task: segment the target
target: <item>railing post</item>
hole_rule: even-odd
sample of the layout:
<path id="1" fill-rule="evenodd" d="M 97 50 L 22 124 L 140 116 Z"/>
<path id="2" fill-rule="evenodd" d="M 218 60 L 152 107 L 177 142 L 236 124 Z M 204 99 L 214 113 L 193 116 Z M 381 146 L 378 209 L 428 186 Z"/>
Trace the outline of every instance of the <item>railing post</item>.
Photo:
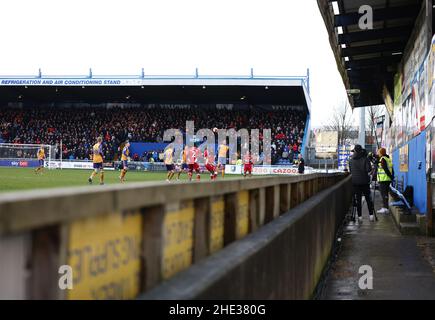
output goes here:
<path id="1" fill-rule="evenodd" d="M 29 299 L 28 284 L 28 253 L 31 248 L 31 232 L 14 235 L 0 236 L 0 260 L 2 272 L 0 274 L 0 300 L 12 299 L 23 300 Z"/>
<path id="2" fill-rule="evenodd" d="M 311 196 L 312 184 L 312 180 L 310 179 L 311 180 L 306 180 L 306 186 L 305 201 L 309 199 Z"/>
<path id="3" fill-rule="evenodd" d="M 44 300 L 49 299 L 58 299 L 59 292 L 59 288 L 57 279 L 58 271 L 60 259 L 60 226 L 54 226 L 36 230 L 34 233 L 33 232 L 30 258 L 31 264 L 31 270 L 29 292 L 30 299 Z"/>
<path id="4" fill-rule="evenodd" d="M 301 181 L 297 183 L 298 191 L 298 205 L 302 203 L 304 201 L 305 181 Z"/>
<path id="5" fill-rule="evenodd" d="M 225 204 L 223 196 L 214 196 L 210 198 L 210 212 L 208 225 L 209 235 L 209 253 L 211 254 L 223 248 L 224 246 L 224 232 L 225 210 Z"/>
<path id="6" fill-rule="evenodd" d="M 280 214 L 284 214 L 290 210 L 291 206 L 291 184 L 287 184 L 289 183 L 285 184 L 281 184 L 280 187 Z"/>
<path id="7" fill-rule="evenodd" d="M 279 216 L 279 208 L 280 202 L 279 198 L 280 194 L 279 189 L 279 185 L 274 185 L 276 186 L 267 187 L 266 190 L 266 223 L 267 223 L 274 220 L 275 218 Z"/>
<path id="8" fill-rule="evenodd" d="M 260 213 L 259 189 L 254 189 L 249 191 L 249 223 L 251 232 L 253 232 L 258 229 L 259 225 L 259 211 Z"/>
<path id="9" fill-rule="evenodd" d="M 210 199 L 208 198 L 195 199 L 194 204 L 195 217 L 194 220 L 194 234 L 193 239 L 194 243 L 193 248 L 193 261 L 196 262 L 206 257 L 209 253 L 209 249 L 208 224 L 210 208 Z"/>
<path id="10" fill-rule="evenodd" d="M 258 224 L 259 226 L 263 226 L 265 224 L 266 210 L 266 189 L 264 188 L 260 188 L 259 191 L 259 203 L 258 210 L 259 208 L 258 217 Z"/>
<path id="11" fill-rule="evenodd" d="M 155 206 L 144 209 L 143 218 L 143 257 L 144 271 L 142 287 L 147 291 L 157 285 L 161 280 L 162 257 L 163 245 L 163 221 L 165 213 L 164 206 Z"/>
<path id="12" fill-rule="evenodd" d="M 292 183 L 290 189 L 291 187 L 291 209 L 295 207 L 299 204 L 298 199 L 298 183 Z"/>
<path id="13" fill-rule="evenodd" d="M 307 185 L 307 189 L 306 198 L 305 200 L 309 199 L 312 195 L 312 181 L 311 179 L 306 181 Z"/>
<path id="14" fill-rule="evenodd" d="M 319 178 L 317 178 L 319 177 L 315 178 L 314 183 L 314 192 L 315 194 L 319 193 L 320 189 L 319 191 Z"/>
<path id="15" fill-rule="evenodd" d="M 249 233 L 249 191 L 241 191 L 239 192 L 225 195 L 225 212 L 224 235 L 224 241 L 225 245 L 242 238 Z"/>

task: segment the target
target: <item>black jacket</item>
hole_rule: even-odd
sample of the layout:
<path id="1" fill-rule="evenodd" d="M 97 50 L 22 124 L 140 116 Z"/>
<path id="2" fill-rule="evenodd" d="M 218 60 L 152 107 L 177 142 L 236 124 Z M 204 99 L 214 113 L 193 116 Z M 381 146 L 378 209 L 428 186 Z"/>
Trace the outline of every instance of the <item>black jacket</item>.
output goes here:
<path id="1" fill-rule="evenodd" d="M 303 174 L 304 172 L 304 168 L 305 170 L 304 165 L 305 167 L 304 160 L 303 158 L 302 158 L 300 159 L 298 159 L 298 172 L 299 174 Z"/>
<path id="2" fill-rule="evenodd" d="M 370 179 L 369 174 L 372 169 L 370 161 L 367 158 L 367 154 L 365 150 L 359 153 L 355 152 L 352 158 L 349 162 L 349 170 L 352 176 L 352 184 L 357 185 L 365 185 L 370 183 Z"/>

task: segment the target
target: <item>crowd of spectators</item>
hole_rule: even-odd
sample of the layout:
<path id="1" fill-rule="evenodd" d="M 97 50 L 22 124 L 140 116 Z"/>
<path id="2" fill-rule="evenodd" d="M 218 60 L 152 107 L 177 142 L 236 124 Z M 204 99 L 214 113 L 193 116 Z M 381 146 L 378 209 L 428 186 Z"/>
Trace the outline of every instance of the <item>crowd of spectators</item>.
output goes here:
<path id="1" fill-rule="evenodd" d="M 196 130 L 203 128 L 248 129 L 272 129 L 272 162 L 274 163 L 280 159 L 294 159 L 300 151 L 305 128 L 305 115 L 296 110 L 265 110 L 252 107 L 247 110 L 228 110 L 204 108 L 199 107 L 187 109 L 144 108 L 73 108 L 37 107 L 20 109 L 0 107 L 0 136 L 5 143 L 48 144 L 55 146 L 57 159 L 62 151 L 63 159 L 85 160 L 90 158 L 90 152 L 97 136 L 102 136 L 104 140 L 105 159 L 109 161 L 116 160 L 120 146 L 127 138 L 132 142 L 163 142 L 163 132 L 167 129 L 173 128 L 185 131 L 186 121 L 194 121 Z M 140 155 L 134 155 L 140 160 L 149 160 L 160 161 L 159 150 Z M 62 150 L 59 149 L 62 140 Z"/>

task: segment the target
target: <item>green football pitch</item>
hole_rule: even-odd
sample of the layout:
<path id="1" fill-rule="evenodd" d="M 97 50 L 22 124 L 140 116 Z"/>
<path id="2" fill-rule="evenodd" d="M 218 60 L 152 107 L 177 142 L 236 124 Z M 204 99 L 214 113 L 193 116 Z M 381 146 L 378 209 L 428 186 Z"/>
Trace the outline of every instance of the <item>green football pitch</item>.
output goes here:
<path id="1" fill-rule="evenodd" d="M 71 170 L 66 169 L 62 170 L 45 170 L 43 174 L 35 174 L 33 169 L 27 168 L 0 168 L 0 192 L 34 189 L 80 186 L 88 186 L 87 180 L 92 171 L 90 170 Z M 126 183 L 133 182 L 156 181 L 166 181 L 166 172 L 147 172 L 129 171 L 126 176 Z M 120 184 L 119 179 L 120 171 L 105 171 L 105 185 L 111 185 Z M 95 177 L 93 185 L 97 188 L 99 187 L 99 177 Z M 200 180 L 209 180 L 209 174 L 203 174 Z M 182 172 L 180 180 L 187 180 L 187 174 Z M 240 178 L 240 176 L 226 176 L 225 179 L 229 179 Z M 175 180 L 176 176 L 172 179 Z"/>

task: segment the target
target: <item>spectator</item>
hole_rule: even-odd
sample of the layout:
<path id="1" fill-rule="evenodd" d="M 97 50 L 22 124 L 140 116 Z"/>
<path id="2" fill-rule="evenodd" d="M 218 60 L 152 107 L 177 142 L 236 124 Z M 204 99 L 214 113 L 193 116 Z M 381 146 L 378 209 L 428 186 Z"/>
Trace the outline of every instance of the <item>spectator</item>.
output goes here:
<path id="1" fill-rule="evenodd" d="M 370 179 L 369 174 L 372 169 L 370 162 L 367 158 L 367 152 L 359 145 L 355 145 L 353 152 L 354 153 L 352 157 L 349 162 L 349 170 L 352 176 L 353 191 L 356 202 L 358 216 L 358 220 L 362 222 L 362 196 L 363 194 L 366 200 L 369 213 L 370 221 L 374 221 L 374 205 L 371 198 L 370 191 Z"/>
<path id="2" fill-rule="evenodd" d="M 300 174 L 304 174 L 305 168 L 305 162 L 301 154 L 298 155 L 298 160 L 296 162 L 298 166 L 298 173 Z"/>
<path id="3" fill-rule="evenodd" d="M 37 107 L 18 109 L 5 107 L 0 109 L 0 131 L 1 137 L 5 142 L 16 143 L 44 144 L 57 145 L 62 141 L 63 146 L 62 155 L 67 159 L 71 156 L 75 159 L 89 159 L 93 142 L 97 136 L 102 135 L 104 139 L 104 153 L 107 160 L 116 160 L 119 153 L 118 149 L 121 143 L 126 140 L 141 142 L 157 142 L 162 141 L 164 130 L 171 128 L 179 129 L 184 133 L 187 120 L 195 120 L 195 128 L 209 128 L 260 129 L 260 143 L 263 139 L 262 129 L 271 129 L 271 134 L 273 146 L 272 157 L 274 162 L 278 161 L 286 151 L 287 146 L 296 155 L 300 149 L 304 126 L 304 115 L 297 111 L 283 110 L 268 111 L 252 107 L 248 109 L 214 109 L 212 113 L 207 107 L 199 106 L 181 109 L 152 107 L 132 108 L 76 107 L 65 108 L 59 107 Z M 143 158 L 158 160 L 158 152 L 144 154 Z"/>
<path id="4" fill-rule="evenodd" d="M 389 188 L 392 181 L 394 181 L 394 173 L 392 161 L 387 153 L 385 148 L 380 148 L 378 152 L 379 162 L 377 172 L 377 180 L 379 183 L 379 187 L 381 195 L 383 202 L 383 207 L 376 212 L 384 214 L 389 212 L 388 198 L 389 192 Z"/>

